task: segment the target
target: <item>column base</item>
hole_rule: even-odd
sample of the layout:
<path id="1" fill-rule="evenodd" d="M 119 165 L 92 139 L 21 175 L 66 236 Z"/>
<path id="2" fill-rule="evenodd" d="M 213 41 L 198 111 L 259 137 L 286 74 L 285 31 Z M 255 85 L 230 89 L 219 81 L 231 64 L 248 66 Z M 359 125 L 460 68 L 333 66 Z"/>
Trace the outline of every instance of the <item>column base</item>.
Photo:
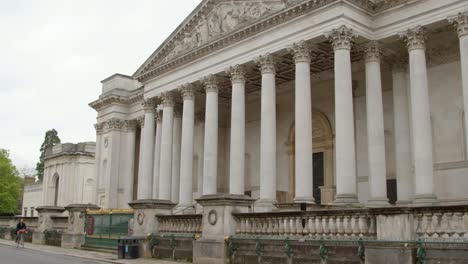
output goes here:
<path id="1" fill-rule="evenodd" d="M 366 206 L 367 207 L 386 207 L 390 206 L 389 201 L 388 203 L 388 198 L 384 197 L 377 197 L 375 198 L 370 198 L 367 203 Z"/>
<path id="2" fill-rule="evenodd" d="M 414 196 L 413 205 L 416 206 L 421 206 L 434 205 L 439 203 L 435 194 L 422 194 L 420 195 L 416 195 Z"/>
<path id="3" fill-rule="evenodd" d="M 254 212 L 268 212 L 277 211 L 278 209 L 276 205 L 277 201 L 272 199 L 258 199 L 254 204 Z"/>
<path id="4" fill-rule="evenodd" d="M 341 206 L 361 206 L 361 205 L 358 200 L 356 194 L 338 194 L 335 196 L 335 200 L 332 204 L 332 205 Z"/>
<path id="5" fill-rule="evenodd" d="M 395 204 L 397 205 L 401 205 L 403 206 L 412 204 L 412 201 L 410 200 L 397 200 Z"/>
<path id="6" fill-rule="evenodd" d="M 310 196 L 312 197 L 295 197 L 294 199 L 294 203 L 307 204 L 315 204 L 315 200 L 314 197 Z"/>

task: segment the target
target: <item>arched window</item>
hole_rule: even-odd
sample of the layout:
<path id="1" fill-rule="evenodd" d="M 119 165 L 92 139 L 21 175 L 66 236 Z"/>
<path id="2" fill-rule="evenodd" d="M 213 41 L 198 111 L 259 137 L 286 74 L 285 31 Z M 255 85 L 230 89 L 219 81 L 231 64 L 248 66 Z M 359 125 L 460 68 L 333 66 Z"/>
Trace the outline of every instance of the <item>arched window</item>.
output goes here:
<path id="1" fill-rule="evenodd" d="M 54 175 L 56 176 L 54 182 L 55 193 L 54 194 L 54 206 L 58 206 L 59 187 L 59 178 L 58 174 Z"/>

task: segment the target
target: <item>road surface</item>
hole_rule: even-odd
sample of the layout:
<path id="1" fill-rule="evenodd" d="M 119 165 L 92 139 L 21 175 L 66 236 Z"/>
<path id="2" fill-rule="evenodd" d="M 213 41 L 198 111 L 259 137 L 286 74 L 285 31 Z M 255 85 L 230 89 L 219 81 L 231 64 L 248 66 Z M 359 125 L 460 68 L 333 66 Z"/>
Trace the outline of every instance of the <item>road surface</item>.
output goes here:
<path id="1" fill-rule="evenodd" d="M 109 263 L 107 262 L 103 262 L 81 258 L 74 257 L 40 251 L 27 248 L 27 243 L 25 248 L 18 248 L 10 246 L 4 245 L 0 245 L 0 264 L 98 264 Z"/>

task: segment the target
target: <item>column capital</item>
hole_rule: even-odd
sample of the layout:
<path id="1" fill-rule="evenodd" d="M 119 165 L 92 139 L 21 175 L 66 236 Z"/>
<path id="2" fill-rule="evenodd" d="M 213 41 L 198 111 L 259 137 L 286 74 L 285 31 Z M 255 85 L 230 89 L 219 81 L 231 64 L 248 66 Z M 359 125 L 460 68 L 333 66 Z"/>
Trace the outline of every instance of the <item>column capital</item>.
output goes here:
<path id="1" fill-rule="evenodd" d="M 104 128 L 105 122 L 102 122 L 94 124 L 95 130 L 96 130 L 96 134 L 100 134 L 102 133 Z"/>
<path id="2" fill-rule="evenodd" d="M 417 27 L 409 29 L 405 31 L 399 33 L 399 37 L 403 39 L 407 44 L 408 49 L 409 51 L 417 49 L 425 49 L 425 29 L 421 26 L 417 26 Z"/>
<path id="3" fill-rule="evenodd" d="M 461 13 L 461 12 L 454 16 L 452 16 L 447 18 L 448 22 L 454 25 L 458 33 L 459 38 L 460 37 L 468 35 L 468 12 Z"/>
<path id="4" fill-rule="evenodd" d="M 134 120 L 124 120 L 124 125 L 127 131 L 132 131 L 136 129 L 137 121 L 133 119 Z"/>
<path id="5" fill-rule="evenodd" d="M 226 73 L 230 75 L 231 82 L 234 83 L 245 83 L 245 70 L 244 66 L 240 65 L 235 65 L 226 70 Z"/>
<path id="6" fill-rule="evenodd" d="M 145 113 L 152 112 L 154 112 L 156 104 L 154 99 L 144 99 L 142 103 L 143 108 Z"/>
<path id="7" fill-rule="evenodd" d="M 368 43 L 365 48 L 365 63 L 374 62 L 380 63 L 380 62 L 382 51 L 380 47 L 380 45 L 377 41 L 373 40 Z"/>
<path id="8" fill-rule="evenodd" d="M 347 27 L 343 25 L 338 28 L 333 29 L 329 32 L 325 32 L 325 36 L 332 44 L 334 50 L 338 50 L 343 49 L 350 50 L 352 46 L 353 42 L 358 36 L 352 29 Z"/>
<path id="9" fill-rule="evenodd" d="M 173 107 L 174 105 L 174 98 L 172 93 L 170 92 L 165 92 L 161 94 L 162 101 L 163 107 Z"/>
<path id="10" fill-rule="evenodd" d="M 106 121 L 108 130 L 120 130 L 123 126 L 125 121 L 117 118 L 112 118 Z"/>
<path id="11" fill-rule="evenodd" d="M 157 110 L 155 115 L 155 119 L 156 123 L 161 123 L 162 121 L 162 112 L 158 110 Z"/>
<path id="12" fill-rule="evenodd" d="M 261 55 L 255 59 L 255 62 L 259 67 L 262 74 L 270 73 L 275 74 L 276 72 L 275 65 L 275 61 L 273 55 L 269 53 L 268 53 L 264 55 Z"/>
<path id="13" fill-rule="evenodd" d="M 211 75 L 209 75 L 205 77 L 201 80 L 203 84 L 204 88 L 207 93 L 209 92 L 213 92 L 218 93 L 218 84 L 217 79 L 215 75 L 209 74 Z"/>
<path id="14" fill-rule="evenodd" d="M 144 115 L 142 115 L 138 117 L 135 119 L 135 124 L 139 125 L 142 129 L 144 126 Z"/>
<path id="15" fill-rule="evenodd" d="M 178 88 L 179 91 L 182 95 L 183 100 L 194 100 L 195 94 L 195 89 L 193 84 L 185 84 Z"/>
<path id="16" fill-rule="evenodd" d="M 311 45 L 307 42 L 303 40 L 298 42 L 294 43 L 287 49 L 293 56 L 295 63 L 303 62 L 310 63 L 311 59 Z"/>

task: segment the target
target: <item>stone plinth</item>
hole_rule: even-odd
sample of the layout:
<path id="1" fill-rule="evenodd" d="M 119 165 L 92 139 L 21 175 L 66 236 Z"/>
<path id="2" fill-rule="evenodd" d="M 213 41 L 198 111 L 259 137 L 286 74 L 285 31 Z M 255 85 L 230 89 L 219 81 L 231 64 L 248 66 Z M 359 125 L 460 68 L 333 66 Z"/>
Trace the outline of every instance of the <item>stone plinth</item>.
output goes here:
<path id="1" fill-rule="evenodd" d="M 244 213 L 249 211 L 249 206 L 253 205 L 254 199 L 244 195 L 222 194 L 214 194 L 212 195 L 205 195 L 198 199 L 196 201 L 203 206 L 203 220 L 202 235 L 200 240 L 194 241 L 193 258 L 193 263 L 225 263 L 227 257 L 226 250 L 225 237 L 235 234 L 237 224 L 232 213 Z"/>
<path id="2" fill-rule="evenodd" d="M 65 211 L 65 208 L 61 207 L 51 206 L 40 206 L 42 207 L 37 207 L 36 210 L 39 213 L 38 220 L 39 221 L 37 230 L 33 233 L 33 237 L 32 242 L 36 244 L 45 244 L 45 240 L 44 231 L 50 229 L 52 229 L 53 225 L 53 221 L 51 217 L 54 216 L 61 216 L 64 211 Z"/>
<path id="3" fill-rule="evenodd" d="M 62 234 L 62 247 L 67 248 L 78 248 L 85 243 L 85 233 L 84 229 L 85 225 L 85 214 L 87 209 L 97 210 L 99 207 L 95 205 L 91 204 L 72 204 L 65 207 L 65 208 L 69 213 L 68 223 L 68 227 L 66 232 Z"/>
<path id="4" fill-rule="evenodd" d="M 168 200 L 150 199 L 143 199 L 141 200 L 137 200 L 130 203 L 129 202 L 129 206 L 134 209 L 134 217 L 133 236 L 140 237 L 146 237 L 157 230 L 158 226 L 156 215 L 167 215 L 171 214 L 173 207 L 174 209 L 175 204 Z M 144 242 L 140 244 L 140 257 L 146 257 L 150 258 L 152 257 L 150 244 L 145 239 Z"/>

